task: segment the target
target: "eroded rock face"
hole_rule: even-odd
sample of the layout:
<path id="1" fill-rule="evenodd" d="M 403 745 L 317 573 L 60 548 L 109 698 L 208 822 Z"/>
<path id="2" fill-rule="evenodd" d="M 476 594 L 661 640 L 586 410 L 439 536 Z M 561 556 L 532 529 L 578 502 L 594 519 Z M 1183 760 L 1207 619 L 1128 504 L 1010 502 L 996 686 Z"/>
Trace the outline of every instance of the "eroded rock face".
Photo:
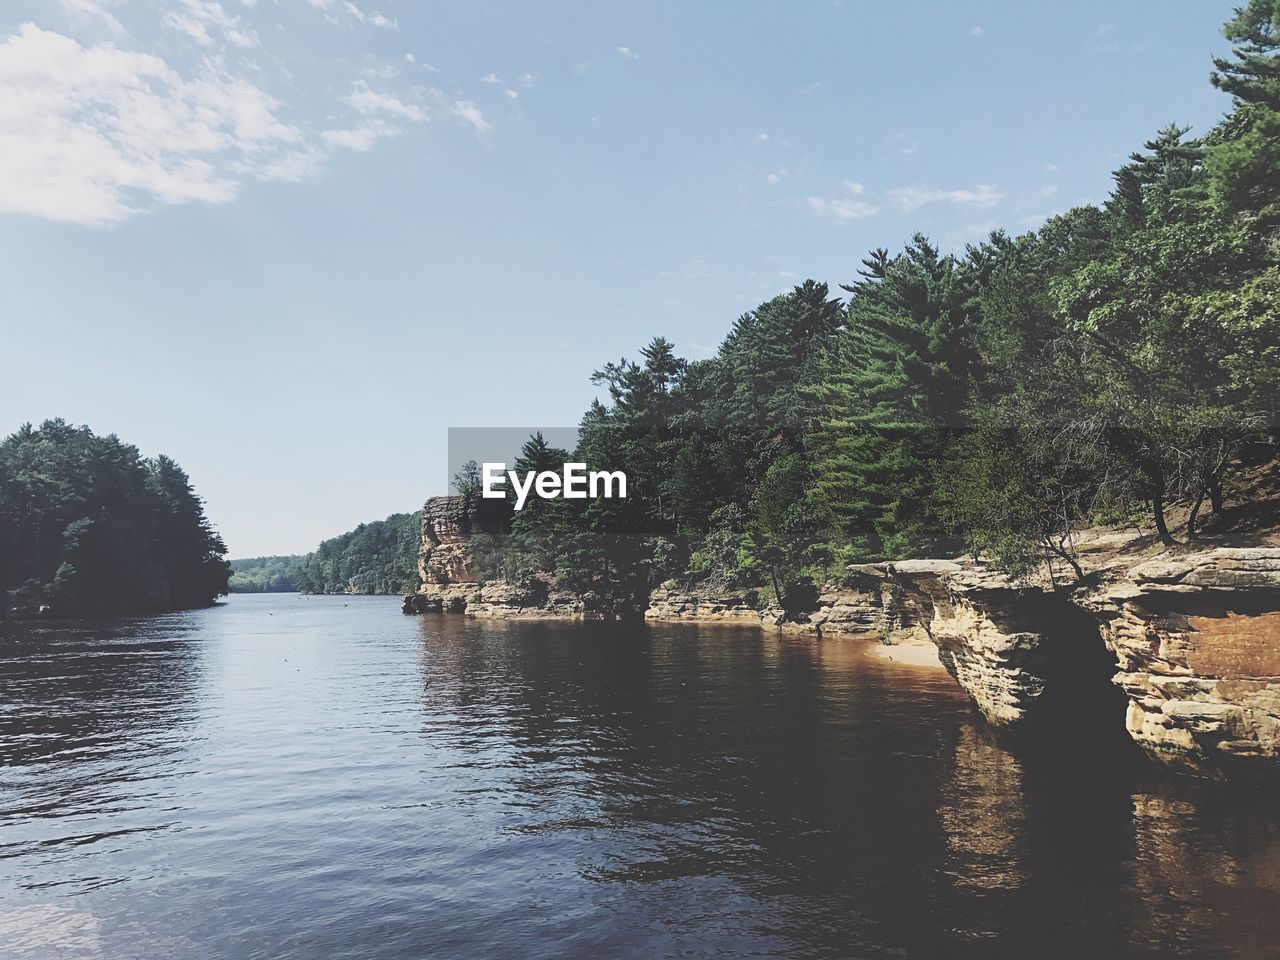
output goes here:
<path id="1" fill-rule="evenodd" d="M 1156 758 L 1189 771 L 1211 776 L 1280 775 L 1280 549 L 1219 547 L 1162 556 L 1125 568 L 1100 570 L 1088 585 L 1068 591 L 1040 586 L 1018 587 L 999 574 L 969 562 L 930 560 L 877 564 L 858 568 L 901 584 L 922 613 L 922 624 L 938 648 L 940 660 L 993 725 L 1018 728 L 1050 717 L 1085 728 L 1110 716 L 1111 705 L 1097 681 L 1108 676 L 1125 695 L 1124 725 L 1131 739 Z M 1097 658 L 1102 649 L 1109 655 L 1106 664 Z"/>
<path id="2" fill-rule="evenodd" d="M 1221 548 L 1156 559 L 1132 567 L 1125 575 L 1081 595 L 1078 602 L 1098 617 L 1107 646 L 1114 652 L 1120 670 L 1115 679 L 1130 698 L 1125 725 L 1133 739 L 1160 760 L 1215 776 L 1232 776 L 1250 767 L 1273 774 L 1280 772 L 1280 548 Z"/>
<path id="3" fill-rule="evenodd" d="M 1039 703 L 1053 684 L 1054 648 L 1069 640 L 1059 632 L 1063 602 L 1057 595 L 1039 590 L 1019 590 L 1004 577 L 953 560 L 920 560 L 872 565 L 869 569 L 876 570 L 903 587 L 922 614 L 921 624 L 938 647 L 940 661 L 972 698 L 987 720 L 998 726 L 1016 726 L 1036 718 Z"/>
<path id="4" fill-rule="evenodd" d="M 645 619 L 659 621 L 678 621 L 689 620 L 760 625 L 761 614 L 757 607 L 757 598 L 753 591 L 700 591 L 675 588 L 658 588 L 651 593 L 648 609 L 644 612 Z"/>
<path id="5" fill-rule="evenodd" d="M 870 633 L 901 635 L 910 632 L 917 622 L 915 608 L 902 590 L 879 575 L 854 574 L 852 583 L 826 585 L 818 597 L 816 610 L 800 612 L 787 611 L 777 604 L 762 604 L 756 591 L 721 589 L 706 586 L 693 588 L 663 587 L 652 591 L 645 619 L 655 621 L 734 623 L 753 626 L 781 626 L 795 632 L 859 635 Z"/>
<path id="6" fill-rule="evenodd" d="M 509 520 L 510 508 L 505 500 L 489 500 L 475 497 L 442 496 L 429 498 L 422 509 L 422 543 L 419 555 L 419 577 L 426 585 L 473 583 L 475 578 L 471 563 L 470 539 L 479 533 L 499 534 L 504 531 Z"/>

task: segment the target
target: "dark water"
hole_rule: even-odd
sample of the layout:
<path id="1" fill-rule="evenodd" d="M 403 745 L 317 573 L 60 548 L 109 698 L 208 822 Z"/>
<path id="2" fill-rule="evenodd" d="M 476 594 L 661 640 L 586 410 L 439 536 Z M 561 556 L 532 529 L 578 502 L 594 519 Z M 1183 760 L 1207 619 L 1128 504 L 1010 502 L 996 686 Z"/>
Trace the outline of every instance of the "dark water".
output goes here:
<path id="1" fill-rule="evenodd" d="M 740 629 L 487 624 L 453 616 L 403 617 L 394 598 L 237 597 L 214 609 L 147 620 L 0 626 L 0 950 L 4 958 L 813 957 L 1280 956 L 1280 819 L 1273 801 L 1109 771 L 1101 765 L 995 743 L 946 674 L 878 661 L 860 641 L 811 641 Z"/>

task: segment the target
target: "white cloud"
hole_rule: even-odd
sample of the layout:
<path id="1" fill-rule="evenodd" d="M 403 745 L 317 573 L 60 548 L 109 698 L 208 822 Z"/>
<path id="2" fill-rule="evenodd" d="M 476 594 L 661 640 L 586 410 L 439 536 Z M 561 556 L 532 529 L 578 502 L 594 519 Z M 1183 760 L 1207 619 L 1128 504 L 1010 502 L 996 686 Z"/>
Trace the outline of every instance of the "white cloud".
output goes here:
<path id="1" fill-rule="evenodd" d="M 1050 184 L 1040 187 L 1038 191 L 1039 196 L 1044 197 L 1052 196 L 1058 192 L 1058 186 Z"/>
<path id="2" fill-rule="evenodd" d="M 353 90 L 342 99 L 363 115 L 385 114 L 414 122 L 422 122 L 428 119 L 425 112 L 421 107 L 407 103 L 392 94 L 372 90 L 364 81 L 357 81 L 353 86 Z"/>
<path id="3" fill-rule="evenodd" d="M 1055 174 L 1061 171 L 1059 165 L 1052 163 L 1048 163 L 1045 167 L 1046 172 L 1053 173 Z"/>
<path id="4" fill-rule="evenodd" d="M 775 184 L 779 182 L 787 176 L 787 172 L 785 168 L 780 168 L 780 169 L 769 174 L 766 178 L 767 182 L 771 184 Z"/>
<path id="5" fill-rule="evenodd" d="M 114 33 L 121 34 L 125 32 L 122 24 L 104 5 L 96 0 L 60 0 L 62 7 L 76 20 L 98 20 Z"/>
<path id="6" fill-rule="evenodd" d="M 626 59 L 639 60 L 640 58 L 639 54 L 635 52 L 628 46 L 618 46 L 616 49 L 619 54 Z"/>
<path id="7" fill-rule="evenodd" d="M 219 33 L 228 42 L 239 49 L 259 46 L 259 40 L 255 31 L 237 16 L 229 13 L 215 0 L 179 0 L 179 9 L 167 11 L 162 19 L 166 26 L 185 34 L 201 46 L 212 46 L 215 42 L 215 33 Z"/>
<path id="8" fill-rule="evenodd" d="M 519 84 L 526 88 L 532 88 L 537 81 L 539 75 L 527 72 L 520 75 L 518 79 Z"/>
<path id="9" fill-rule="evenodd" d="M 480 109 L 471 101 L 456 101 L 450 111 L 452 115 L 473 128 L 478 135 L 483 136 L 492 131 L 492 125 L 486 121 Z"/>
<path id="10" fill-rule="evenodd" d="M 845 221 L 863 219 L 873 216 L 879 212 L 879 208 L 873 204 L 860 200 L 845 198 L 839 198 L 827 199 L 814 196 L 810 196 L 807 200 L 809 207 L 821 215 L 833 217 L 838 220 Z"/>
<path id="11" fill-rule="evenodd" d="M 513 89 L 509 88 L 505 88 L 503 92 L 508 98 L 515 99 L 519 98 L 519 93 Z"/>
<path id="12" fill-rule="evenodd" d="M 794 272 L 787 270 L 780 270 L 777 275 L 778 279 L 793 279 L 797 276 Z"/>
<path id="13" fill-rule="evenodd" d="M 322 132 L 321 136 L 324 142 L 331 147 L 346 149 L 358 153 L 368 152 L 379 140 L 393 137 L 400 133 L 400 129 L 383 121 L 373 120 L 350 129 L 331 129 Z"/>
<path id="14" fill-rule="evenodd" d="M 214 61 L 204 61 L 192 76 L 184 76 L 157 55 L 120 49 L 110 42 L 86 47 L 71 38 L 27 23 L 0 44 L 0 212 L 25 214 L 61 222 L 94 225 L 114 224 L 151 205 L 225 201 L 233 197 L 243 176 L 272 178 L 297 165 L 302 133 L 276 116 L 279 105 L 268 93 L 244 79 L 229 75 Z"/>
<path id="15" fill-rule="evenodd" d="M 430 118 L 421 106 L 408 103 L 393 94 L 373 90 L 362 79 L 352 83 L 352 90 L 342 99 L 361 116 L 361 121 L 349 128 L 336 128 L 323 131 L 320 138 L 329 146 L 359 153 L 368 152 L 378 141 L 395 137 L 403 131 L 394 121 L 425 122 Z"/>
<path id="16" fill-rule="evenodd" d="M 756 134 L 755 139 L 754 137 L 756 143 L 763 143 L 769 140 L 770 138 L 768 133 L 761 132 Z"/>
<path id="17" fill-rule="evenodd" d="M 950 190 L 943 190 L 914 186 L 897 187 L 888 191 L 888 199 L 906 212 L 910 212 L 926 204 L 941 203 L 966 207 L 990 207 L 998 204 L 1004 195 L 995 185 L 979 184 L 971 188 Z"/>
<path id="18" fill-rule="evenodd" d="M 345 0 L 342 7 L 360 23 L 366 24 L 385 29 L 398 29 L 398 25 L 392 20 L 377 12 L 367 13 L 349 0 Z"/>
<path id="19" fill-rule="evenodd" d="M 827 216 L 843 221 L 865 219 L 878 213 L 880 208 L 874 204 L 859 198 L 866 191 L 862 183 L 849 179 L 841 180 L 841 185 L 850 197 L 824 198 L 812 196 L 807 198 L 807 205 L 820 215 Z"/>
<path id="20" fill-rule="evenodd" d="M 325 156 L 322 151 L 312 148 L 305 148 L 282 155 L 277 159 L 268 162 L 253 173 L 263 181 L 299 182 L 317 174 L 322 167 Z"/>
<path id="21" fill-rule="evenodd" d="M 983 31 L 983 27 L 978 25 L 974 25 L 969 32 L 973 36 L 977 37 L 982 35 Z"/>
<path id="22" fill-rule="evenodd" d="M 309 5 L 326 13 L 326 18 L 335 23 L 339 22 L 327 13 L 332 10 L 340 10 L 344 11 L 359 23 L 386 29 L 398 29 L 398 25 L 395 21 L 376 12 L 368 12 L 349 0 L 306 0 Z"/>
<path id="23" fill-rule="evenodd" d="M 405 61 L 411 64 L 415 63 L 416 58 L 414 54 L 410 52 L 405 52 L 404 57 Z"/>
<path id="24" fill-rule="evenodd" d="M 1102 23 L 1098 25 L 1096 33 L 1099 35 L 1105 35 L 1115 30 L 1116 29 L 1116 25 L 1112 23 Z"/>
<path id="25" fill-rule="evenodd" d="M 492 84 L 496 84 L 500 82 L 499 77 L 494 73 L 489 73 L 481 78 L 481 82 Z"/>

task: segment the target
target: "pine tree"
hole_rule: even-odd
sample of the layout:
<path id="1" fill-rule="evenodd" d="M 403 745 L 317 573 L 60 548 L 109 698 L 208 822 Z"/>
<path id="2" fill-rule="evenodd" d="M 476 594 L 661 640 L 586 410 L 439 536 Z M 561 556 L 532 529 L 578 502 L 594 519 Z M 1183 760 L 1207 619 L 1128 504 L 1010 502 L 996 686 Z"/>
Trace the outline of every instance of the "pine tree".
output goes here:
<path id="1" fill-rule="evenodd" d="M 827 358 L 825 381 L 812 392 L 817 422 L 811 434 L 816 481 L 842 526 L 846 536 L 861 554 L 905 556 L 938 551 L 948 546 L 940 524 L 931 514 L 932 470 L 953 431 L 958 428 L 976 358 L 972 345 L 974 302 L 972 285 L 953 256 L 944 257 L 921 235 L 916 235 L 900 256 L 890 258 L 886 250 L 875 250 L 864 262 L 861 280 L 845 288 L 854 295 L 848 310 L 848 332 Z"/>

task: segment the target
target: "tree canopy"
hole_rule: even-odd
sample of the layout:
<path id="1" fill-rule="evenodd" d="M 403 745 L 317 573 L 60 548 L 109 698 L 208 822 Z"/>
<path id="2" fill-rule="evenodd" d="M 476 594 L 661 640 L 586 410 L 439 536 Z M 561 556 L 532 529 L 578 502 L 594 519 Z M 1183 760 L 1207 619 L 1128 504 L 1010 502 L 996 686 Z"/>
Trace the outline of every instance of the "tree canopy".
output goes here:
<path id="1" fill-rule="evenodd" d="M 1173 123 L 1156 131 L 1117 171 L 1106 203 L 1072 209 L 1017 237 L 1001 233 L 951 254 L 917 233 L 900 251 L 873 250 L 835 298 L 824 284 L 810 279 L 739 317 L 713 357 L 688 362 L 660 335 L 631 357 L 607 363 L 592 378 L 605 394 L 585 413 L 575 460 L 628 473 L 629 501 L 543 505 L 517 518 L 505 571 L 605 593 L 678 576 L 760 588 L 786 606 L 813 602 L 812 584 L 841 576 L 846 563 L 968 550 L 1020 575 L 1048 566 L 1054 576 L 1080 576 L 1073 537 L 1082 524 L 1123 518 L 1145 522 L 1157 540 L 1195 539 L 1207 522 L 1220 525 L 1234 470 L 1275 457 L 1280 403 L 1280 0 L 1250 0 L 1223 28 L 1234 52 L 1215 61 L 1211 81 L 1233 97 L 1229 115 L 1200 137 Z M 533 437 L 525 461 L 560 460 L 569 453 L 542 450 Z"/>
<path id="2" fill-rule="evenodd" d="M 142 458 L 137 448 L 112 435 L 103 436 L 54 418 L 34 427 L 28 423 L 0 443 L 0 589 L 6 592 L 10 606 L 27 609 L 45 606 L 60 614 L 141 611 L 202 606 L 226 592 L 229 573 L 225 547 L 210 523 L 186 473 L 169 457 Z"/>

